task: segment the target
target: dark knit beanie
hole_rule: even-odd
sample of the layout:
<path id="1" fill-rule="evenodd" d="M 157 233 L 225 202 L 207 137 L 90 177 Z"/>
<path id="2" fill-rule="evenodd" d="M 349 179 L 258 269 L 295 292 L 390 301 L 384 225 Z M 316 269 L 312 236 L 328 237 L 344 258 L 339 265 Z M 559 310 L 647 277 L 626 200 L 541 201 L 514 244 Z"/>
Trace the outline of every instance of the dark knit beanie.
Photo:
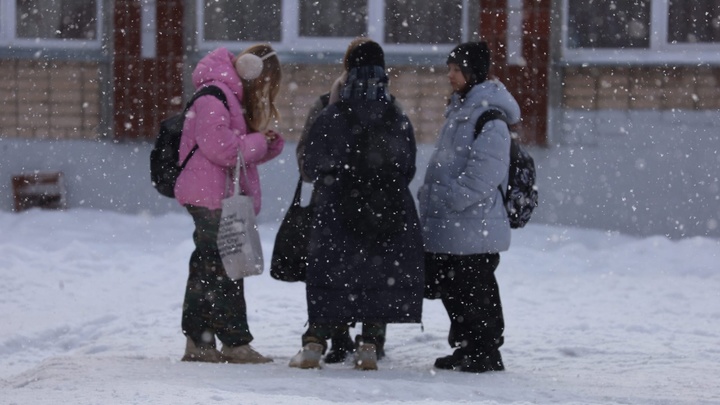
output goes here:
<path id="1" fill-rule="evenodd" d="M 449 53 L 446 64 L 453 63 L 459 65 L 461 70 L 468 80 L 468 83 L 472 85 L 484 82 L 488 76 L 490 65 L 490 51 L 486 42 L 467 42 L 457 46 Z"/>
<path id="2" fill-rule="evenodd" d="M 367 42 L 364 42 L 355 47 L 350 53 L 348 57 L 348 69 L 364 66 L 379 66 L 385 69 L 384 53 L 380 45 L 372 40 Z"/>

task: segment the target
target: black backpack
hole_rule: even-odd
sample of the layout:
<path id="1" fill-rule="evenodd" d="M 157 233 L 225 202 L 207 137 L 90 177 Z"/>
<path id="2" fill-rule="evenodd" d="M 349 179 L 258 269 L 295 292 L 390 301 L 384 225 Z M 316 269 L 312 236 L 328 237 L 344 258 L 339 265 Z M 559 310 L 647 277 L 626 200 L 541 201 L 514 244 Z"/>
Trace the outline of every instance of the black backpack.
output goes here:
<path id="1" fill-rule="evenodd" d="M 538 204 L 538 192 L 535 186 L 536 178 L 536 171 L 534 161 L 530 155 L 514 137 L 511 137 L 510 160 L 507 190 L 503 192 L 502 187 L 498 186 L 503 196 L 503 200 L 508 216 L 510 226 L 514 229 L 523 227 L 529 221 L 533 211 Z M 480 134 L 484 125 L 489 121 L 501 118 L 503 114 L 498 110 L 490 109 L 479 117 L 475 127 L 475 138 Z"/>
<path id="2" fill-rule="evenodd" d="M 187 103 L 183 112 L 164 120 L 160 124 L 160 129 L 153 148 L 150 154 L 150 175 L 152 183 L 156 190 L 164 196 L 174 198 L 174 189 L 177 178 L 199 146 L 195 145 L 183 162 L 178 167 L 179 149 L 185 117 L 187 112 L 195 100 L 206 95 L 211 95 L 221 100 L 225 107 L 229 109 L 226 96 L 218 86 L 206 86 L 197 91 Z"/>
<path id="3" fill-rule="evenodd" d="M 389 103 L 388 107 L 378 119 L 374 119 L 369 125 L 360 121 L 347 102 L 342 101 L 337 104 L 354 132 L 353 138 L 357 140 L 356 144 L 350 147 L 350 156 L 348 166 L 340 172 L 339 177 L 342 187 L 340 202 L 341 217 L 346 225 L 353 233 L 372 237 L 381 234 L 389 234 L 404 230 L 406 226 L 404 196 L 406 181 L 394 162 L 398 151 L 393 151 L 391 130 L 402 118 L 395 104 Z"/>

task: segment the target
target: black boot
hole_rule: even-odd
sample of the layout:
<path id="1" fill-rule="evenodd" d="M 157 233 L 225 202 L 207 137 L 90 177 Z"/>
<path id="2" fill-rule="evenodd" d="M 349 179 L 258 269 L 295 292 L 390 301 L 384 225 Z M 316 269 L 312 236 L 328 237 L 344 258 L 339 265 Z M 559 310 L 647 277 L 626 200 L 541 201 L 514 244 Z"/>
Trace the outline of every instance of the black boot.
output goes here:
<path id="1" fill-rule="evenodd" d="M 504 371 L 504 365 L 499 350 L 495 350 L 490 353 L 479 353 L 466 356 L 462 362 L 459 370 L 465 372 L 481 373 L 491 371 Z"/>
<path id="2" fill-rule="evenodd" d="M 436 359 L 434 366 L 440 369 L 453 370 L 465 372 L 481 373 L 491 371 L 504 371 L 504 366 L 500 352 L 494 349 L 490 354 L 486 353 L 474 351 L 463 348 L 459 348 L 454 351 L 452 355 L 441 357 Z"/>
<path id="3" fill-rule="evenodd" d="M 450 370 L 454 370 L 459 368 L 464 357 L 463 349 L 456 349 L 452 354 L 448 356 L 440 357 L 435 360 L 434 367 L 439 369 Z"/>
<path id="4" fill-rule="evenodd" d="M 376 349 L 377 359 L 380 360 L 385 357 L 384 344 L 384 339 L 378 339 L 383 341 L 380 342 L 380 340 L 376 345 Z"/>
<path id="5" fill-rule="evenodd" d="M 331 346 L 329 349 L 327 354 L 324 359 L 324 362 L 330 364 L 344 362 L 347 355 L 353 352 L 355 347 L 353 342 L 349 335 L 348 329 L 337 331 L 331 338 Z"/>

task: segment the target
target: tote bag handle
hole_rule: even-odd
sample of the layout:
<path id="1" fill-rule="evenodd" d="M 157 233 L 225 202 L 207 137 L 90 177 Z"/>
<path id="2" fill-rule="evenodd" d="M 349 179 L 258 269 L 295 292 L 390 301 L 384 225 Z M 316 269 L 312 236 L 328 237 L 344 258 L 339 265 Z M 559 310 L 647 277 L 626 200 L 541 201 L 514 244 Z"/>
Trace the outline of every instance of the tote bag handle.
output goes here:
<path id="1" fill-rule="evenodd" d="M 248 181 L 247 169 L 245 165 L 244 158 L 241 151 L 238 150 L 237 158 L 237 162 L 234 171 L 234 190 L 233 195 L 237 195 L 241 194 L 240 183 L 240 171 L 245 179 L 245 184 L 248 184 L 249 180 Z"/>

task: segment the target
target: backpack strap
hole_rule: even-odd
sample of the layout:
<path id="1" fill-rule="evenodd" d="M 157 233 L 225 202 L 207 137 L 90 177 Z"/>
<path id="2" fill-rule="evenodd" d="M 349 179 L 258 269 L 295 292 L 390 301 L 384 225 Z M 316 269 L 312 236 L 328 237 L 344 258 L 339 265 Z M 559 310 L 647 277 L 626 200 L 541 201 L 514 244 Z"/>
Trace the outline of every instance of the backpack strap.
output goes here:
<path id="1" fill-rule="evenodd" d="M 183 112 L 183 116 L 188 112 L 194 102 L 199 98 L 207 95 L 211 95 L 217 98 L 222 101 L 226 109 L 229 111 L 229 107 L 226 95 L 219 87 L 213 85 L 209 85 L 201 88 L 195 92 L 191 99 L 187 103 L 185 108 Z M 191 157 L 192 157 L 199 147 L 197 143 L 191 150 L 179 168 L 182 171 L 185 167 Z"/>
<path id="2" fill-rule="evenodd" d="M 493 120 L 499 119 L 505 115 L 502 112 L 496 109 L 489 109 L 481 114 L 476 123 L 474 133 L 474 138 L 477 139 L 483 128 L 486 123 Z"/>
<path id="3" fill-rule="evenodd" d="M 211 95 L 217 98 L 222 101 L 226 109 L 230 110 L 229 109 L 227 98 L 223 90 L 217 86 L 213 85 L 209 85 L 201 88 L 195 92 L 195 93 L 186 105 L 186 112 L 190 108 L 193 103 L 199 98 L 206 95 Z"/>
<path id="4" fill-rule="evenodd" d="M 474 139 L 477 139 L 483 128 L 486 123 L 493 120 L 499 119 L 505 115 L 502 112 L 496 109 L 489 109 L 482 113 L 479 118 L 475 126 L 474 135 Z M 506 192 L 502 188 L 502 183 L 497 187 L 502 196 L 504 204 L 507 204 L 507 199 Z"/>

